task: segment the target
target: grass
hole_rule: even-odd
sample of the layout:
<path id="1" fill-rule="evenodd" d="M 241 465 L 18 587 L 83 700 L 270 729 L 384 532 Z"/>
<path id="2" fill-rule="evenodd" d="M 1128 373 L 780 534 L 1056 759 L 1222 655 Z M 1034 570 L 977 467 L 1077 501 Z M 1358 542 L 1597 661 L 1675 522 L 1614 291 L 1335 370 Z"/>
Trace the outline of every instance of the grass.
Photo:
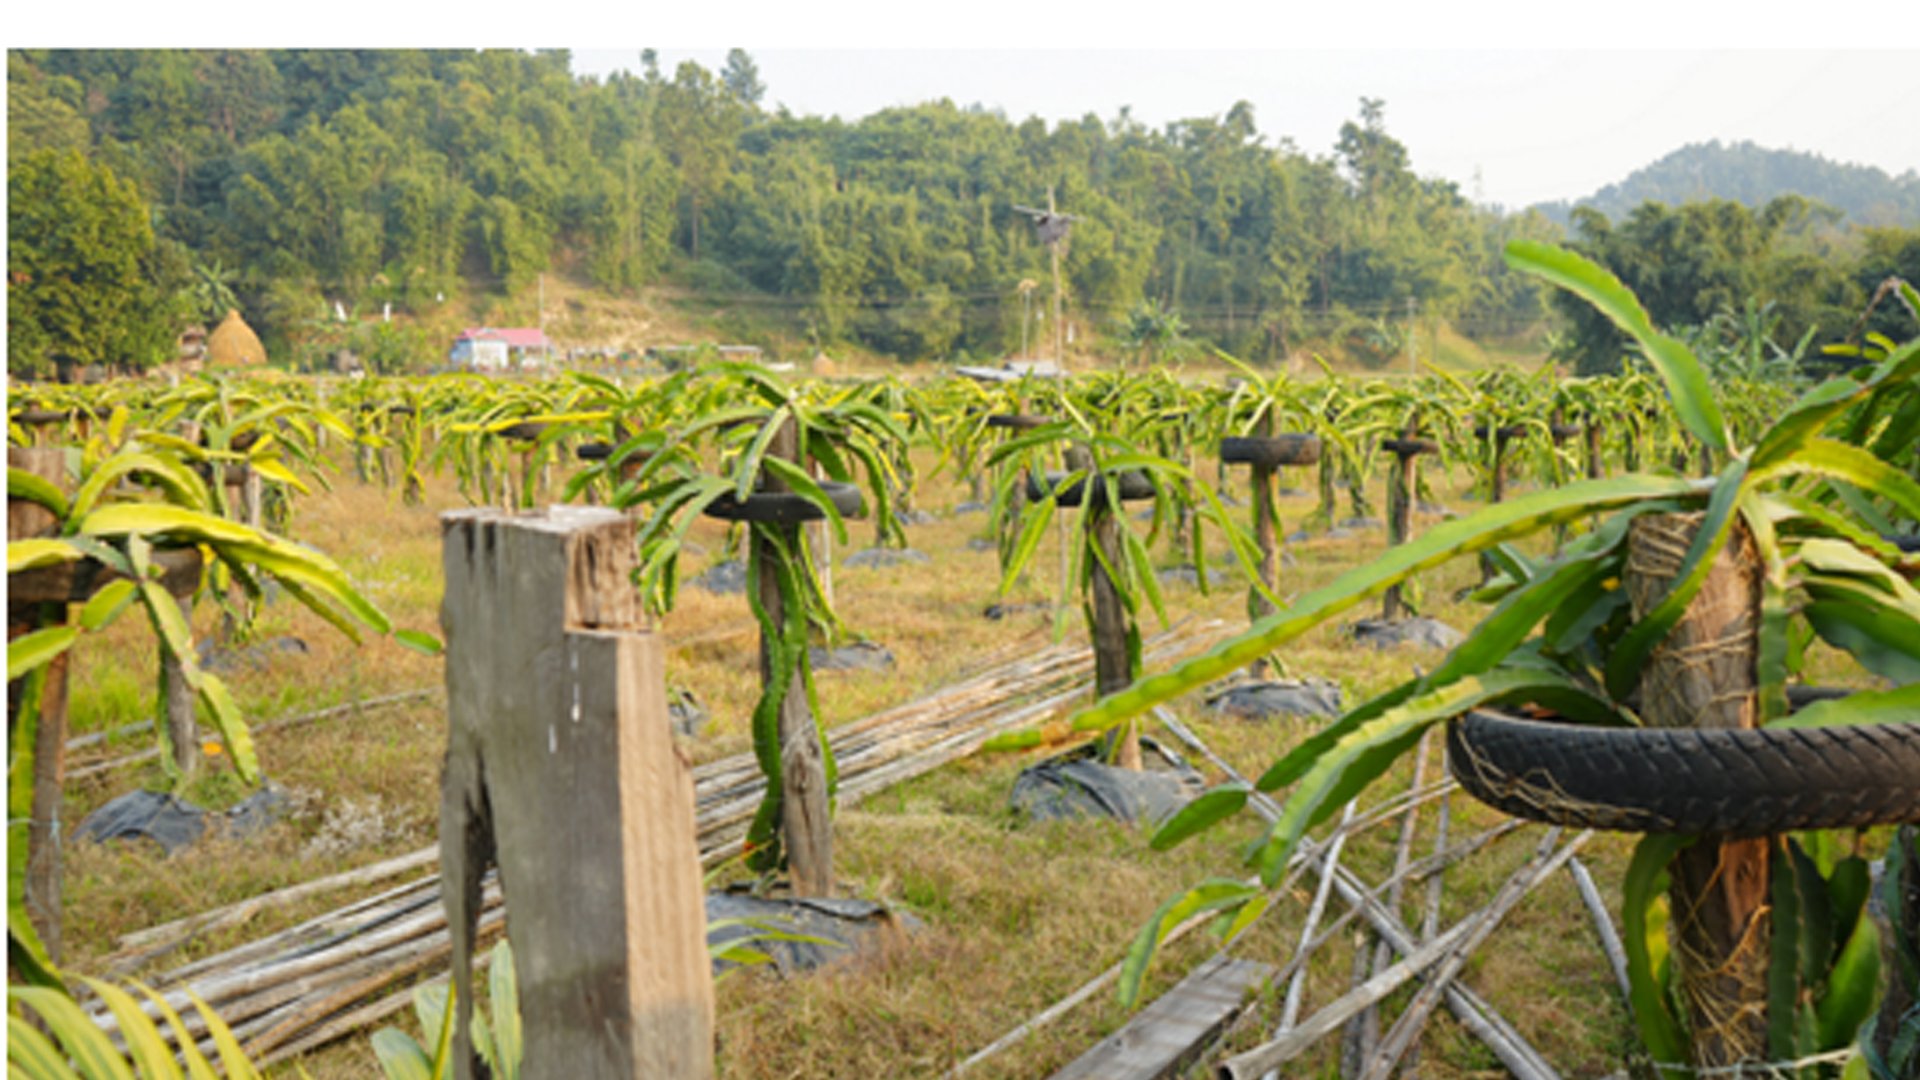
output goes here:
<path id="1" fill-rule="evenodd" d="M 1108 823 L 1027 824 L 1006 809 L 1006 793 L 1031 754 L 972 758 L 886 792 L 835 818 L 836 872 L 848 894 L 885 899 L 926 922 L 910 941 L 800 979 L 745 971 L 718 986 L 721 1076 L 934 1076 L 1114 963 L 1160 900 L 1207 875 L 1243 876 L 1237 850 L 1258 822 L 1250 816 L 1163 855 L 1149 852 L 1142 832 Z M 419 848 L 434 840 L 446 719 L 438 699 L 260 733 L 260 754 L 267 776 L 295 796 L 288 819 L 247 841 L 213 838 L 169 859 L 144 846 L 70 844 L 65 877 L 68 960 L 90 971 L 122 933 Z M 829 725 L 928 693 L 996 653 L 1046 641 L 1047 613 L 984 620 L 999 576 L 993 553 L 968 548 L 986 520 L 974 514 L 909 528 L 910 539 L 933 563 L 878 570 L 832 570 L 839 609 L 850 628 L 891 648 L 898 664 L 886 673 L 821 673 L 818 694 Z M 1616 1069 L 1633 1039 L 1572 883 L 1558 875 L 1522 904 L 1466 974 L 1564 1073 L 1591 1075 Z M 449 481 L 431 481 L 424 508 L 352 481 L 350 468 L 332 490 L 301 502 L 293 532 L 334 555 L 400 626 L 437 630 L 439 534 L 435 510 L 460 505 Z M 357 648 L 305 611 L 284 602 L 269 607 L 261 633 L 298 635 L 310 649 L 229 676 L 242 706 L 256 721 L 442 682 L 440 663 L 379 640 Z M 748 749 L 747 716 L 758 693 L 753 625 L 742 596 L 715 596 L 690 585 L 659 628 L 670 644 L 670 680 L 698 691 L 713 719 L 687 750 L 699 762 Z M 134 619 L 80 645 L 72 678 L 76 730 L 98 730 L 150 716 L 151 640 Z M 1283 657 L 1292 672 L 1334 678 L 1352 703 L 1440 660 L 1438 653 L 1358 651 L 1331 625 L 1304 636 Z M 977 1072 L 981 1076 L 1039 1076 L 1065 1064 L 1126 1019 L 1111 994 L 1103 994 Z M 1257 774 L 1310 730 L 1304 722 L 1249 723 L 1211 718 L 1190 698 L 1177 708 L 1196 731 L 1247 776 Z M 1530 828 L 1448 872 L 1444 918 L 1451 920 L 1482 904 L 1534 845 Z M 1281 591 L 1293 596 L 1380 552 L 1381 535 L 1295 545 Z M 1483 1076 L 1498 1067 L 1443 1014 L 1423 1037 L 1421 1072 L 1440 1078 Z M 1277 964 L 1289 955 L 1310 896 L 1311 878 L 1262 920 L 1239 954 Z M 166 965 L 233 946 L 355 898 L 328 896 L 195 943 Z M 1426 574 L 1428 613 L 1466 629 L 1478 613 L 1451 599 L 1478 571 L 1466 562 Z M 1244 582 L 1211 593 L 1168 585 L 1170 612 L 1244 621 Z M 312 1053 L 300 1065 L 316 1079 L 365 1076 L 376 1069 L 363 1037 Z M 1353 944 L 1338 941 L 1312 964 L 1307 1012 L 1346 991 Z M 156 768 L 70 789 L 66 811 L 73 822 L 131 785 L 162 782 Z M 1599 836 L 1584 853 L 1609 894 L 1624 870 L 1631 838 Z M 1214 946 L 1200 933 L 1169 950 L 1151 977 L 1150 993 L 1169 985 Z M 1350 863 L 1374 878 L 1390 863 L 1394 829 L 1378 829 L 1348 846 Z M 220 806 L 244 794 L 217 756 L 194 794 Z M 1253 1046 L 1279 1013 L 1272 990 L 1228 1043 Z M 726 548 L 723 529 L 703 521 L 693 535 L 707 554 L 688 559 L 687 578 Z M 943 476 L 923 490 L 919 505 L 944 510 L 965 499 L 964 487 Z M 1454 800 L 1456 839 L 1499 819 L 1462 796 Z M 1288 1073 L 1331 1075 L 1337 1068 L 1338 1040 L 1330 1040 Z M 1026 590 L 1051 596 L 1057 565 L 1048 544 Z M 1281 500 L 1283 536 L 1312 510 L 1309 496 Z M 1435 486 L 1452 503 L 1465 480 L 1458 475 Z M 204 603 L 195 620 L 203 635 L 219 621 Z M 1432 813 L 1424 815 L 1416 852 L 1431 846 Z M 1413 889 L 1404 914 L 1417 923 L 1423 889 Z M 1367 802 L 1408 783 L 1406 767 Z M 871 535 L 856 524 L 855 548 Z"/>

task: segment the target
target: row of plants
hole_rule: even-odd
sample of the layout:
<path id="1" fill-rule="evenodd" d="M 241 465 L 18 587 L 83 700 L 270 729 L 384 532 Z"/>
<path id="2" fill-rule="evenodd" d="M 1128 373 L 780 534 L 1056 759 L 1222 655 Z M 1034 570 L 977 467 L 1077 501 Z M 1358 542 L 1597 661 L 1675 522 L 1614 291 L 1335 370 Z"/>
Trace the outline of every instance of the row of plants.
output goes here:
<path id="1" fill-rule="evenodd" d="M 1665 644 L 1689 624 L 1693 602 L 1728 562 L 1755 576 L 1754 605 L 1743 639 L 1747 685 L 1708 684 L 1706 699 L 1743 706 L 1758 727 L 1841 730 L 1910 723 L 1920 708 L 1920 559 L 1911 552 L 1920 506 L 1920 340 L 1875 346 L 1858 369 L 1815 386 L 1756 426 L 1743 427 L 1730 395 L 1717 393 L 1689 348 L 1655 328 L 1632 295 L 1602 269 L 1557 248 L 1514 244 L 1508 260 L 1587 300 L 1638 343 L 1695 458 L 1677 467 L 1546 487 L 1444 524 L 1261 620 L 1247 633 L 1173 670 L 1145 677 L 1073 718 L 1076 731 L 1103 732 L 1266 654 L 1426 568 L 1485 552 L 1499 569 L 1480 595 L 1492 610 L 1445 662 L 1350 710 L 1271 765 L 1252 789 L 1286 794 L 1280 816 L 1245 856 L 1259 883 L 1213 879 L 1169 900 L 1141 934 L 1127 964 L 1122 993 L 1135 995 L 1161 935 L 1195 911 L 1218 910 L 1223 926 L 1239 926 L 1271 902 L 1287 861 L 1312 827 L 1387 773 L 1427 730 L 1488 706 L 1545 707 L 1569 723 L 1631 728 L 1674 721 L 1675 687 L 1648 677 L 1663 670 Z M 1685 871 L 1688 847 L 1718 848 L 1708 865 L 1733 878 L 1727 839 L 1653 830 L 1641 841 L 1622 887 L 1634 1019 L 1649 1056 L 1664 1074 L 1814 1058 L 1854 1045 L 1881 997 L 1879 932 L 1864 912 L 1866 865 L 1835 832 L 1776 836 L 1747 853 L 1771 887 L 1771 931 L 1745 943 L 1739 962 L 1758 965 L 1761 1001 L 1730 1001 L 1711 983 L 1735 958 L 1692 954 L 1712 913 Z M 1879 686 L 1790 711 L 1789 696 L 1816 642 L 1848 657 Z M 1207 792 L 1156 834 L 1162 848 L 1204 832 L 1247 806 L 1252 790 L 1233 783 Z M 1911 1064 L 1920 1018 L 1911 1008 L 1888 1017 L 1851 1070 L 1891 1076 L 1894 1059 Z M 1674 562 L 1662 578 L 1635 561 L 1640 538 L 1663 528 Z M 1577 532 L 1544 556 L 1527 555 L 1518 541 L 1562 528 Z M 1893 842 L 1895 868 L 1915 841 L 1909 826 Z M 1895 981 L 1911 1002 L 1913 966 L 1904 961 Z M 1901 925 L 1902 947 L 1910 951 L 1914 926 Z"/>
<path id="2" fill-rule="evenodd" d="M 246 465 L 286 501 L 329 479 L 328 438 L 348 444 L 365 477 L 417 499 L 428 475 L 447 468 L 469 500 L 530 506 L 545 493 L 607 502 L 642 516 L 640 585 L 655 611 L 673 606 L 685 534 L 695 515 L 734 511 L 759 589 L 748 594 L 762 631 L 763 695 L 752 728 L 770 792 L 749 838 L 754 867 L 768 873 L 792 867 L 785 761 L 799 715 L 831 800 L 832 764 L 812 710 L 789 707 L 814 695 L 806 644 L 843 633 L 819 579 L 812 519 L 846 545 L 848 516 L 871 512 L 879 544 L 905 542 L 898 520 L 913 491 L 912 449 L 983 483 L 1002 542 L 1003 592 L 1030 566 L 1068 491 L 1081 492 L 1062 588 L 1077 588 L 1089 627 L 1101 632 L 1103 588 L 1122 613 L 1124 676 L 1100 682 L 1113 695 L 1075 726 L 1109 731 L 1144 708 L 1269 654 L 1296 635 L 1450 557 L 1486 552 L 1497 570 L 1483 592 L 1495 611 L 1442 667 L 1357 708 L 1275 765 L 1258 787 L 1296 785 L 1280 822 L 1252 858 L 1268 878 L 1309 828 L 1386 769 L 1427 727 L 1479 705 L 1524 700 L 1554 705 L 1575 718 L 1625 725 L 1638 718 L 1633 677 L 1682 616 L 1715 557 L 1744 529 L 1766 569 L 1760 700 L 1764 720 L 1784 720 L 1785 687 L 1814 637 L 1856 655 L 1867 670 L 1904 685 L 1920 662 L 1911 560 L 1881 538 L 1920 516 L 1915 470 L 1914 346 L 1880 348 L 1859 370 L 1783 406 L 1786 387 L 1731 382 L 1716 394 L 1685 346 L 1657 332 L 1616 282 L 1564 252 L 1520 247 L 1510 258 L 1590 298 L 1641 342 L 1646 370 L 1620 379 L 1565 381 L 1500 372 L 1409 381 L 1287 378 L 1246 369 L 1227 387 L 1189 385 L 1162 371 L 986 386 L 968 381 L 786 384 L 754 366 L 717 365 L 632 384 L 586 375 L 505 385 L 467 378 L 319 384 L 212 381 L 175 387 L 33 392 L 10 415 L 15 444 L 81 440 L 73 495 L 10 468 L 10 496 L 38 503 L 54 518 L 53 536 L 9 543 L 10 575 L 92 558 L 119 577 L 88 600 L 76 626 L 53 622 L 9 646 L 9 677 L 40 678 L 76 639 L 138 602 L 213 715 L 244 777 L 254 769 L 250 744 L 222 683 L 193 667 L 179 609 L 151 573 L 153 549 L 194 548 L 207 560 L 206 594 L 257 602 L 267 576 L 350 635 L 370 628 L 427 649 L 431 640 L 395 628 L 325 558 L 232 517 L 217 470 Z M 1361 492 L 1387 439 L 1430 438 L 1444 463 L 1467 465 L 1494 506 L 1397 547 L 1385 558 L 1287 606 L 1260 572 L 1253 540 L 1200 469 L 1223 432 L 1309 432 L 1322 440 L 1320 517 L 1334 521 L 1337 484 L 1348 483 L 1355 517 L 1367 516 Z M 1164 535 L 1207 585 L 1208 531 L 1217 531 L 1253 583 L 1254 631 L 1176 673 L 1137 681 L 1142 610 L 1164 612 L 1150 552 Z M 1813 1053 L 1860 1027 L 1857 963 L 1872 925 L 1851 901 L 1856 868 L 1809 840 L 1781 862 L 1809 861 L 1816 872 L 1789 885 L 1830 912 L 1813 932 L 1842 944 L 1779 993 L 1811 1010 L 1812 1022 L 1780 1021 L 1769 1037 L 1780 1052 Z M 1672 844 L 1649 844 L 1629 881 L 1629 936 L 1637 942 L 1636 1018 L 1657 1061 L 1679 1061 L 1683 1026 L 1645 919 Z M 1648 612 L 1635 612 L 1621 584 L 1635 520 L 1688 510 L 1705 515 L 1671 588 Z M 1868 723 L 1913 709 L 1912 693 L 1896 689 L 1817 707 L 1805 723 Z M 1201 798 L 1156 838 L 1173 843 L 1243 806 L 1248 792 L 1226 787 Z M 1198 905 L 1243 911 L 1264 893 L 1211 884 L 1169 903 L 1159 928 Z M 1548 558 L 1528 557 L 1512 542 L 1546 528 L 1578 531 Z M 1131 483 L 1154 499 L 1145 538 L 1119 509 Z M 760 495 L 784 496 L 797 512 L 756 519 L 743 509 Z M 1540 489 L 1502 502 L 1515 462 Z M 9 941 L 44 978 L 53 974 L 27 935 Z M 1148 928 L 1127 985 L 1135 986 L 1157 928 Z M 32 770 L 16 726 L 11 767 Z M 1617 464 L 1637 473 L 1566 484 Z M 1010 437 L 995 417 L 1025 418 Z"/>

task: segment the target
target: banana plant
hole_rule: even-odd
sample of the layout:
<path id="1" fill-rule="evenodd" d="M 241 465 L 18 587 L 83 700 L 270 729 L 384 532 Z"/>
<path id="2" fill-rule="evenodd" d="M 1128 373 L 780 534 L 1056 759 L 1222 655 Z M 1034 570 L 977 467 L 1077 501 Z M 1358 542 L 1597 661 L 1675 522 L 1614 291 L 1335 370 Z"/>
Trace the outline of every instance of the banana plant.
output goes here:
<path id="1" fill-rule="evenodd" d="M 1763 725 L 1788 724 L 1787 683 L 1804 662 L 1803 643 L 1815 636 L 1896 686 L 1821 703 L 1792 717 L 1795 725 L 1867 724 L 1912 718 L 1920 674 L 1920 596 L 1911 585 L 1920 561 L 1881 537 L 1879 525 L 1920 521 L 1920 481 L 1876 451 L 1878 437 L 1911 401 L 1920 377 L 1920 338 L 1894 348 L 1877 364 L 1810 389 L 1745 446 L 1735 443 L 1703 370 L 1679 342 L 1655 329 L 1639 302 L 1606 271 L 1579 256 L 1547 245 L 1515 241 L 1505 252 L 1509 262 L 1593 303 L 1636 341 L 1665 388 L 1676 421 L 1720 466 L 1705 478 L 1634 474 L 1535 491 L 1448 523 L 1313 592 L 1209 653 L 1108 696 L 1069 721 L 1075 731 L 1107 732 L 1154 705 L 1221 677 L 1422 570 L 1483 551 L 1496 555 L 1503 572 L 1486 594 L 1494 608 L 1437 669 L 1405 681 L 1353 709 L 1276 762 L 1254 785 L 1263 792 L 1289 790 L 1277 819 L 1247 855 L 1262 884 L 1229 890 L 1213 882 L 1171 899 L 1140 933 L 1122 980 L 1123 995 L 1132 996 L 1173 912 L 1205 904 L 1231 914 L 1265 902 L 1307 831 L 1381 776 L 1433 726 L 1477 707 L 1519 702 L 1546 706 L 1575 722 L 1631 726 L 1639 724 L 1638 675 L 1681 619 L 1737 527 L 1750 533 L 1763 575 L 1757 639 L 1758 708 Z M 1629 528 L 1643 516 L 1680 511 L 1697 513 L 1700 522 L 1668 588 L 1636 619 L 1623 584 Z M 1635 1020 L 1657 1062 L 1681 1062 L 1687 1049 L 1645 936 L 1635 941 Z M 1168 847 L 1238 812 L 1248 802 L 1247 788 L 1227 785 L 1202 796 L 1163 827 L 1154 843 Z M 1798 988 L 1829 1021 L 1813 1035 L 1819 1044 L 1850 1040 L 1858 976 Z M 1644 926 L 1657 877 L 1675 847 L 1668 836 L 1643 840 L 1626 899 L 1627 920 Z M 1530 559 L 1511 542 L 1598 515 L 1599 524 L 1550 556 Z"/>

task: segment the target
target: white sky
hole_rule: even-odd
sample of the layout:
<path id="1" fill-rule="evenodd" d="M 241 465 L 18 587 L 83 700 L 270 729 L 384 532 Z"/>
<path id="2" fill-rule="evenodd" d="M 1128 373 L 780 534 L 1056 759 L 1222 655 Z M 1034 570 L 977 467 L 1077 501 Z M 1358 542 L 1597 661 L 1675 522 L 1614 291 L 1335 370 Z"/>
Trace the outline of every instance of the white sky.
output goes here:
<path id="1" fill-rule="evenodd" d="M 1123 104 L 1153 128 L 1175 119 L 1219 114 L 1245 98 L 1270 142 L 1289 136 L 1307 153 L 1330 154 L 1341 122 L 1356 115 L 1360 96 L 1384 98 L 1388 131 L 1408 147 L 1416 172 L 1455 179 L 1468 196 L 1516 208 L 1543 200 L 1582 197 L 1690 141 L 1746 139 L 1899 172 L 1920 168 L 1920 5 L 1908 0 L 1859 0 L 1846 4 L 1745 0 L 1738 5 L 1682 0 L 1264 0 L 1053 0 L 668 0 L 467 0 L 458 6 L 338 0 L 317 8 L 233 0 L 164 5 L 141 0 L 107 0 L 93 5 L 13 4 L 0 32 L 6 46 L 202 47 L 305 46 L 569 47 L 581 72 L 637 65 L 640 47 L 654 46 L 667 70 L 688 57 L 717 69 L 731 44 L 751 51 L 774 102 L 800 113 L 859 117 L 886 106 L 939 98 L 1000 108 L 1012 119 L 1112 118 Z"/>

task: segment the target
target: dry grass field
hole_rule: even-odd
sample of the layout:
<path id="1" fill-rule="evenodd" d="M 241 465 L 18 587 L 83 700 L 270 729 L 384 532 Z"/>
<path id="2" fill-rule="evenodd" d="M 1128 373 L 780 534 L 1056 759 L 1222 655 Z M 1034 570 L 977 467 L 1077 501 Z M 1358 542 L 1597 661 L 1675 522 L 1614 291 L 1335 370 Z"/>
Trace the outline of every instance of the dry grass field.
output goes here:
<path id="1" fill-rule="evenodd" d="M 725 1078 L 935 1076 L 1120 959 L 1136 930 L 1165 897 L 1209 875 L 1244 876 L 1237 849 L 1259 822 L 1252 814 L 1163 855 L 1150 852 L 1142 831 L 1109 823 L 1030 824 L 1006 809 L 1013 777 L 1037 755 L 988 754 L 963 761 L 844 810 L 836 817 L 837 876 L 848 894 L 885 900 L 926 923 L 910 940 L 810 975 L 785 979 L 759 969 L 733 973 L 719 984 L 720 1071 Z M 233 688 L 254 723 L 408 690 L 433 691 L 412 701 L 258 734 L 263 769 L 294 801 L 287 819 L 248 840 L 210 840 L 168 859 L 149 845 L 69 845 L 65 877 L 67 957 L 79 971 L 94 970 L 122 934 L 258 893 L 418 849 L 434 842 L 445 731 L 440 663 L 382 641 L 356 647 L 305 612 L 271 604 L 258 634 L 298 636 L 308 647 L 231 673 Z M 1039 612 L 993 622 L 981 616 L 998 583 L 994 552 L 968 547 L 986 528 L 983 515 L 950 516 L 964 489 L 945 475 L 928 482 L 917 501 L 941 517 L 908 531 L 932 562 L 883 570 L 834 569 L 838 607 L 850 628 L 892 649 L 898 664 L 891 672 L 822 673 L 818 697 L 830 725 L 920 696 L 1012 651 L 1046 643 L 1051 619 Z M 1620 1068 L 1635 1040 L 1570 879 L 1558 874 L 1523 902 L 1464 974 L 1568 1077 L 1598 1076 Z M 437 511 L 462 502 L 447 482 L 435 481 L 422 508 L 353 481 L 350 468 L 299 507 L 293 533 L 331 553 L 399 625 L 436 631 L 440 584 Z M 747 715 L 757 690 L 754 627 L 742 596 L 710 594 L 690 584 L 660 629 L 670 644 L 670 679 L 700 695 L 713 716 L 689 752 L 704 761 L 748 749 Z M 73 666 L 73 718 L 77 732 L 107 729 L 151 716 L 153 645 L 131 618 L 84 646 Z M 1338 680 L 1352 703 L 1440 659 L 1438 652 L 1374 653 L 1323 627 L 1287 651 L 1290 670 Z M 1038 1077 L 1070 1061 L 1126 1017 L 1106 990 L 1066 1017 L 970 1074 L 987 1077 Z M 1254 723 L 1213 717 L 1193 698 L 1176 711 L 1242 773 L 1255 776 L 1309 730 L 1303 721 Z M 1447 873 L 1445 919 L 1477 909 L 1534 847 L 1538 829 L 1529 826 Z M 1377 554 L 1385 539 L 1376 532 L 1293 544 L 1281 591 L 1293 595 Z M 1418 1074 L 1439 1079 L 1501 1074 L 1498 1064 L 1442 1011 L 1422 1040 Z M 1239 955 L 1280 965 L 1290 953 L 1312 890 L 1309 876 L 1236 947 Z M 237 944 L 355 898 L 348 892 L 268 914 L 165 959 L 152 971 Z M 1245 622 L 1244 581 L 1237 574 L 1207 597 L 1182 584 L 1167 586 L 1170 613 Z M 115 794 L 162 779 L 152 764 L 125 767 L 71 786 L 66 810 L 74 822 Z M 1477 610 L 1451 597 L 1479 572 L 1467 563 L 1426 575 L 1427 611 L 1465 630 Z M 378 1075 L 364 1035 L 312 1054 L 299 1064 L 316 1079 Z M 1307 1013 L 1348 989 L 1353 940 L 1325 949 L 1312 966 Z M 1630 838 L 1600 835 L 1582 853 L 1613 904 Z M 1153 972 L 1150 993 L 1171 984 L 1218 943 L 1199 932 L 1168 951 Z M 1346 860 L 1376 880 L 1392 858 L 1393 828 L 1379 828 L 1350 844 Z M 187 797 L 219 807 L 246 794 L 216 755 Z M 1229 1042 L 1257 1044 L 1278 1013 L 1272 987 Z M 1337 1037 L 1288 1070 L 1288 1075 L 1338 1075 Z M 1456 839 L 1499 819 L 1462 795 L 1453 800 Z M 723 551 L 723 530 L 702 522 L 688 577 Z M 69 768 L 150 745 L 143 733 L 77 755 Z M 1287 532 L 1312 508 L 1309 498 L 1287 497 L 1279 507 Z M 1027 594 L 1052 594 L 1052 557 L 1038 560 Z M 1431 850 L 1433 812 L 1424 813 L 1415 851 Z M 196 628 L 210 634 L 219 616 L 202 602 Z M 1407 784 L 1406 774 L 1365 797 L 1369 805 Z M 1435 490 L 1453 500 L 1465 483 L 1438 482 Z M 1408 918 L 1417 922 L 1419 889 L 1409 891 Z M 1085 635 L 1076 606 L 1067 634 Z"/>

